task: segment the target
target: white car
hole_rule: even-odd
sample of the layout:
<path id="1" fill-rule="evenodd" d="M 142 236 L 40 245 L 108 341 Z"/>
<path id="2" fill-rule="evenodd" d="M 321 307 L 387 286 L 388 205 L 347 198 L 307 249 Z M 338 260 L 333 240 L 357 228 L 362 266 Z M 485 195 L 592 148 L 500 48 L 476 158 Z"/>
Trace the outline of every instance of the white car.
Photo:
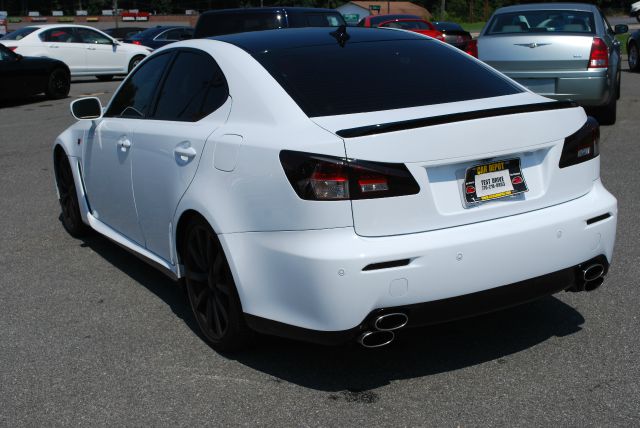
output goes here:
<path id="1" fill-rule="evenodd" d="M 333 345 L 353 339 L 369 347 L 387 345 L 399 329 L 455 319 L 506 307 L 564 290 L 592 290 L 601 285 L 613 254 L 618 204 L 599 179 L 599 125 L 574 103 L 552 101 L 533 93 L 456 48 L 411 32 L 341 27 L 337 30 L 310 28 L 244 33 L 176 43 L 160 49 L 143 62 L 122 84 L 104 111 L 97 98 L 76 99 L 70 107 L 78 121 L 55 139 L 53 155 L 64 227 L 75 237 L 94 230 L 144 258 L 174 278 L 184 280 L 197 322 L 214 349 L 227 350 L 243 345 L 252 330 Z"/>
<path id="2" fill-rule="evenodd" d="M 143 59 L 152 51 L 148 48 L 119 42 L 102 32 L 92 27 L 79 25 L 32 25 L 12 32 L 0 39 L 0 43 L 24 56 L 37 57 L 47 57 L 57 59 L 67 64 L 72 76 L 81 76 L 94 75 L 102 80 L 109 80 L 115 75 L 127 74 Z"/>

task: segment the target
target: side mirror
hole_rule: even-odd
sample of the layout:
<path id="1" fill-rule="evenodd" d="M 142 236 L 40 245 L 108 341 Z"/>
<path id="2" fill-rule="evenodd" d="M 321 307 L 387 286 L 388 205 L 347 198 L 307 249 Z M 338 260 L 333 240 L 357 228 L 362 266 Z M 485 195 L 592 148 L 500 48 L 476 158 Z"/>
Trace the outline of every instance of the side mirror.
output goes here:
<path id="1" fill-rule="evenodd" d="M 100 100 L 96 97 L 86 97 L 88 98 L 83 98 L 73 101 L 70 105 L 70 109 L 73 116 L 78 120 L 96 120 L 102 118 L 103 114 L 102 106 Z"/>
<path id="2" fill-rule="evenodd" d="M 617 34 L 624 34 L 628 32 L 629 30 L 629 29 L 628 25 L 622 24 L 616 24 L 614 28 L 614 33 Z"/>

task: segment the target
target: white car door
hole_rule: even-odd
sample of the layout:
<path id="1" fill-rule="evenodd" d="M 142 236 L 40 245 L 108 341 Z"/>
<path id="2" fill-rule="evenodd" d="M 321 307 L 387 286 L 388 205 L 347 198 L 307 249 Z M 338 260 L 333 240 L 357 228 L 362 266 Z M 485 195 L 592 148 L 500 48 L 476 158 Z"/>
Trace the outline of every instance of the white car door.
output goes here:
<path id="1" fill-rule="evenodd" d="M 128 54 L 120 46 L 117 42 L 105 35 L 97 31 L 86 28 L 76 28 L 76 33 L 82 42 L 86 55 L 86 71 L 90 73 L 94 72 L 98 74 L 111 73 L 126 73 L 128 68 Z"/>
<path id="2" fill-rule="evenodd" d="M 144 236 L 138 222 L 131 177 L 133 152 L 136 147 L 135 130 L 144 123 L 150 112 L 158 84 L 169 61 L 171 55 L 160 55 L 148 61 L 123 83 L 112 100 L 103 118 L 92 131 L 85 146 L 83 160 L 83 168 L 88 199 L 92 213 L 97 219 L 136 243 L 144 245 Z"/>
<path id="3" fill-rule="evenodd" d="M 72 75 L 82 73 L 86 70 L 86 53 L 85 48 L 75 33 L 73 27 L 55 27 L 40 33 L 39 37 L 43 44 L 48 57 L 60 60 L 67 64 Z"/>
<path id="4" fill-rule="evenodd" d="M 226 80 L 211 55 L 201 51 L 183 48 L 175 50 L 175 59 L 163 83 L 152 119 L 137 127 L 135 133 L 135 149 L 133 155 L 133 188 L 141 227 L 145 236 L 147 249 L 168 261 L 175 263 L 175 258 L 170 249 L 174 214 L 179 202 L 195 175 L 207 138 L 227 119 L 231 106 Z"/>

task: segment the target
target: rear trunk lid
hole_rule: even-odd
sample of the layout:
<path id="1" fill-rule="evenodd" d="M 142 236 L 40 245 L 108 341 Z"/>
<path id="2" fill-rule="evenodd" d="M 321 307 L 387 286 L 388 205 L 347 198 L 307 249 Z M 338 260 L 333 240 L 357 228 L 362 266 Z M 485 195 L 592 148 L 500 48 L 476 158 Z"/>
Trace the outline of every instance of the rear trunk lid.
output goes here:
<path id="1" fill-rule="evenodd" d="M 583 71 L 587 69 L 594 35 L 573 35 L 563 34 L 553 35 L 533 33 L 484 36 L 478 37 L 478 58 L 503 73 L 516 72 L 567 71 Z"/>
<path id="2" fill-rule="evenodd" d="M 420 232 L 463 225 L 522 213 L 561 203 L 578 197 L 588 192 L 598 173 L 591 162 L 559 170 L 558 163 L 565 137 L 577 131 L 585 122 L 586 116 L 582 108 L 576 107 L 527 112 L 499 115 L 478 116 L 478 112 L 507 107 L 549 102 L 549 100 L 530 93 L 509 96 L 381 112 L 314 118 L 315 122 L 324 128 L 343 137 L 347 157 L 362 160 L 405 164 L 420 186 L 420 192 L 414 195 L 352 201 L 354 224 L 357 234 L 364 236 L 385 236 Z M 469 168 L 479 164 L 518 158 L 529 191 L 516 196 L 470 205 L 466 204 L 464 196 L 465 171 Z M 359 136 L 357 131 L 349 133 L 343 129 L 407 120 L 439 117 L 428 126 Z M 459 116 L 459 112 L 472 112 L 467 120 Z M 456 118 L 449 123 L 447 117 Z"/>

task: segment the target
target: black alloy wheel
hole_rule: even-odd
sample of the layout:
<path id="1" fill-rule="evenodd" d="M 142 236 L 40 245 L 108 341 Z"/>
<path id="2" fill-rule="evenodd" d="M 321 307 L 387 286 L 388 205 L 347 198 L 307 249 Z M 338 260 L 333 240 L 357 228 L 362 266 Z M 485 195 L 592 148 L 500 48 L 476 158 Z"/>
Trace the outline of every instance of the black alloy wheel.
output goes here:
<path id="1" fill-rule="evenodd" d="M 244 321 L 243 313 L 230 268 L 222 248 L 215 234 L 209 225 L 203 220 L 198 218 L 188 226 L 183 243 L 182 256 L 185 272 L 187 293 L 192 310 L 202 333 L 215 350 L 222 351 L 235 351 L 247 345 L 250 335 L 250 331 Z"/>
<path id="2" fill-rule="evenodd" d="M 76 187 L 69 161 L 64 153 L 59 152 L 56 157 L 56 180 L 59 193 L 59 201 L 61 208 L 61 220 L 64 227 L 71 236 L 78 238 L 86 235 L 90 229 L 84 223 L 81 216 L 77 196 Z"/>
<path id="3" fill-rule="evenodd" d="M 636 43 L 631 43 L 628 48 L 628 62 L 630 71 L 636 72 L 639 71 L 640 65 L 640 60 L 639 56 L 640 52 Z"/>
<path id="4" fill-rule="evenodd" d="M 67 97 L 70 90 L 70 75 L 65 69 L 61 68 L 55 68 L 49 75 L 47 84 L 47 88 L 45 92 L 48 98 L 55 99 L 61 99 Z"/>

